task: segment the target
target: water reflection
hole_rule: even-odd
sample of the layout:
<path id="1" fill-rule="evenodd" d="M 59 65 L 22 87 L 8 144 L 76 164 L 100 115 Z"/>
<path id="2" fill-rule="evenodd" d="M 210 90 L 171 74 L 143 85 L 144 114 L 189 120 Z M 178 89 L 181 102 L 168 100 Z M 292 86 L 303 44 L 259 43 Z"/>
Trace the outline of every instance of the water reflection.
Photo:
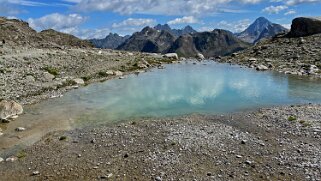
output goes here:
<path id="1" fill-rule="evenodd" d="M 321 103 L 321 82 L 307 79 L 301 80 L 296 77 L 289 77 L 283 74 L 268 72 L 259 72 L 249 69 L 242 69 L 238 67 L 221 64 L 217 64 L 213 62 L 206 62 L 207 65 L 199 64 L 195 65 L 189 63 L 174 65 L 168 65 L 166 69 L 155 70 L 138 75 L 132 75 L 125 79 L 119 80 L 111 80 L 103 83 L 93 84 L 83 88 L 69 92 L 61 98 L 48 100 L 35 105 L 25 107 L 25 114 L 21 116 L 15 121 L 11 123 L 4 129 L 5 133 L 0 141 L 0 148 L 8 148 L 14 145 L 25 144 L 30 144 L 39 139 L 45 134 L 51 131 L 67 129 L 83 125 L 90 125 L 105 122 L 118 121 L 124 119 L 153 116 L 177 115 L 195 113 L 224 113 L 275 105 L 312 102 L 317 103 Z M 13 135 L 18 134 L 13 130 L 17 127 L 24 127 L 28 129 L 21 134 L 19 139 Z"/>

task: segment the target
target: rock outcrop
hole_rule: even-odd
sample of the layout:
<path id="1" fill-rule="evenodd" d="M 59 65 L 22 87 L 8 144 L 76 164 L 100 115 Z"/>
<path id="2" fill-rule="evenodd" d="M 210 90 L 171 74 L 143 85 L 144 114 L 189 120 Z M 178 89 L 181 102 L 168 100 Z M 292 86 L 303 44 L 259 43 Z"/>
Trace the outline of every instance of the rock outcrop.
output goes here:
<path id="1" fill-rule="evenodd" d="M 294 19 L 291 26 L 291 30 L 288 34 L 287 36 L 290 37 L 300 37 L 312 35 L 321 33 L 321 20 L 314 18 L 300 17 Z"/>
<path id="2" fill-rule="evenodd" d="M 19 115 L 23 113 L 23 107 L 19 104 L 14 101 L 10 101 L 2 100 L 0 103 L 0 120 L 5 120 L 17 115 Z"/>

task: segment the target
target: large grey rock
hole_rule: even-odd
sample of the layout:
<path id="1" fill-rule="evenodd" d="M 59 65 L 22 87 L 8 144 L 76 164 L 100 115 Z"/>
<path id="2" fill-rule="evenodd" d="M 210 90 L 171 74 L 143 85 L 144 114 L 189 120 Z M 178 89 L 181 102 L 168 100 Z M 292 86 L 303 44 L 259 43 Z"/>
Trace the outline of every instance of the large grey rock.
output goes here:
<path id="1" fill-rule="evenodd" d="M 321 33 L 321 22 L 319 19 L 303 17 L 298 17 L 300 18 L 296 18 L 292 21 L 291 30 L 288 34 L 289 37 L 298 37 L 307 36 L 315 34 Z"/>
<path id="2" fill-rule="evenodd" d="M 178 56 L 177 53 L 168 53 L 163 56 L 166 58 L 170 58 L 178 60 Z"/>
<path id="3" fill-rule="evenodd" d="M 199 53 L 197 55 L 198 60 L 199 59 L 204 60 L 205 58 L 203 54 Z"/>
<path id="4" fill-rule="evenodd" d="M 268 67 L 264 65 L 258 65 L 256 69 L 256 70 L 261 71 L 269 70 L 268 69 Z"/>
<path id="5" fill-rule="evenodd" d="M 23 107 L 19 104 L 14 101 L 8 101 L 4 100 L 0 102 L 0 119 L 2 119 L 4 120 L 23 113 Z"/>
<path id="6" fill-rule="evenodd" d="M 47 72 L 44 72 L 43 75 L 44 80 L 47 81 L 52 81 L 55 77 L 55 76 Z"/>
<path id="7" fill-rule="evenodd" d="M 85 84 L 84 80 L 80 78 L 73 79 L 73 81 L 78 85 L 84 85 Z"/>

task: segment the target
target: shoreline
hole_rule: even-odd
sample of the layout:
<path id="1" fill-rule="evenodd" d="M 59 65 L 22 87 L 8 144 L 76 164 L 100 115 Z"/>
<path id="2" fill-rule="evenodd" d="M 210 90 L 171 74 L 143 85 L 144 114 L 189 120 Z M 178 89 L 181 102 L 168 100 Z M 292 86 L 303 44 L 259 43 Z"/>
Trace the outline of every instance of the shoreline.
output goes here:
<path id="1" fill-rule="evenodd" d="M 97 179 L 128 180 L 135 178 L 139 180 L 154 180 L 159 177 L 164 180 L 174 179 L 237 180 L 243 179 L 256 180 L 286 179 L 303 180 L 316 180 L 320 179 L 321 159 L 321 146 L 319 142 L 321 135 L 321 105 L 308 105 L 285 106 L 259 109 L 255 111 L 223 115 L 194 115 L 160 118 L 149 118 L 138 121 L 131 121 L 113 124 L 102 125 L 98 127 L 88 127 L 67 131 L 61 131 L 50 133 L 35 144 L 17 153 L 18 161 L 0 163 L 0 172 L 3 178 L 24 178 L 28 180 L 55 180 L 60 179 L 65 180 L 86 179 L 93 180 Z"/>

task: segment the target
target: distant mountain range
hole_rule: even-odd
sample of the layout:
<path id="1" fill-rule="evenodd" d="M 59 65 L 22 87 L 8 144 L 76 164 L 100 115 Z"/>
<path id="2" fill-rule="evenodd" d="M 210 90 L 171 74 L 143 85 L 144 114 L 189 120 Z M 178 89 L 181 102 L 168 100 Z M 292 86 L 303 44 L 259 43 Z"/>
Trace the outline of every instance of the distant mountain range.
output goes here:
<path id="1" fill-rule="evenodd" d="M 244 41 L 251 43 L 255 43 L 261 40 L 262 39 L 271 38 L 278 34 L 283 32 L 287 32 L 288 30 L 282 26 L 281 25 L 270 22 L 270 21 L 263 17 L 259 17 L 261 18 L 256 19 L 247 29 L 240 33 L 237 33 L 235 34 L 236 36 Z"/>
<path id="2" fill-rule="evenodd" d="M 181 29 L 173 29 L 167 24 L 163 24 L 165 25 L 158 24 L 158 25 L 154 27 L 154 29 L 162 31 L 162 30 L 170 32 L 171 34 L 177 37 L 188 34 L 194 33 L 198 32 L 195 30 L 190 26 L 186 26 L 185 28 Z"/>
<path id="3" fill-rule="evenodd" d="M 133 35 L 117 48 L 117 49 L 121 50 L 132 51 L 148 52 L 159 53 L 166 53 L 167 49 L 172 45 L 176 38 L 169 32 L 164 30 L 160 31 L 150 27 L 145 27 L 141 32 L 137 32 L 133 34 Z"/>
<path id="4" fill-rule="evenodd" d="M 216 29 L 210 32 L 203 32 L 185 35 L 179 37 L 168 50 L 168 52 L 174 52 L 181 56 L 193 57 L 199 53 L 203 54 L 206 57 L 212 57 L 228 55 L 228 54 L 248 48 L 250 44 L 243 41 L 234 36 L 233 33 L 228 31 L 219 29 Z"/>
<path id="5" fill-rule="evenodd" d="M 255 43 L 263 39 L 271 38 L 278 34 L 289 31 L 280 25 L 272 23 L 264 17 L 260 17 L 253 22 L 247 29 L 240 33 L 234 34 L 225 30 L 216 29 L 210 32 L 198 32 L 190 26 L 187 26 L 182 29 L 173 29 L 167 24 L 163 25 L 159 24 L 154 27 L 145 27 L 142 31 L 134 33 L 131 37 L 122 37 L 116 34 L 110 34 L 104 39 L 99 40 L 99 39 L 90 40 L 97 48 L 108 48 L 129 51 L 134 51 L 158 53 L 163 53 L 176 52 L 181 56 L 192 57 L 200 53 L 208 57 L 215 56 L 226 55 L 249 47 L 251 43 Z"/>
<path id="6" fill-rule="evenodd" d="M 126 40 L 131 37 L 129 35 L 125 36 L 121 36 L 116 33 L 111 33 L 108 35 L 103 39 L 90 39 L 89 41 L 93 44 L 94 44 L 96 48 L 111 49 L 115 49 L 120 45 L 126 41 Z"/>

